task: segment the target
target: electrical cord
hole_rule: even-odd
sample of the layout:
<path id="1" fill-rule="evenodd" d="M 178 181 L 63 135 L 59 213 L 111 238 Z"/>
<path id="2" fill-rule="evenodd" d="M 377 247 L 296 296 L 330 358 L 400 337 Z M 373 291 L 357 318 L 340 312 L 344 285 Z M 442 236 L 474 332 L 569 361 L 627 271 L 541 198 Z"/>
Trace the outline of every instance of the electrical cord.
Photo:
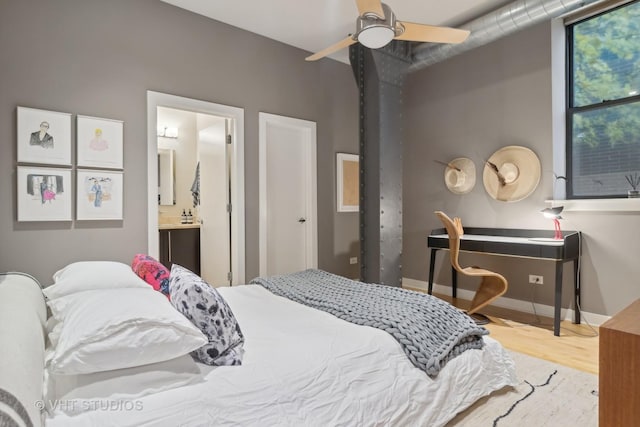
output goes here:
<path id="1" fill-rule="evenodd" d="M 532 289 L 530 302 L 533 312 L 535 318 L 534 322 L 525 323 L 518 326 L 510 325 L 513 327 L 522 327 L 526 326 L 543 327 L 552 327 L 554 326 L 553 322 L 544 322 L 539 315 L 536 308 L 536 286 L 531 286 Z M 562 326 L 559 328 L 573 335 L 590 338 L 599 336 L 598 332 L 588 321 L 582 312 L 579 303 L 579 298 L 578 300 L 576 309 L 580 313 L 581 317 L 594 334 L 583 334 L 571 329 Z M 579 249 L 578 272 L 577 283 L 578 281 L 578 293 L 580 290 L 580 267 L 582 251 L 582 237 L 580 232 L 579 237 Z"/>
<path id="2" fill-rule="evenodd" d="M 580 316 L 591 330 L 594 334 L 583 334 L 572 329 L 560 326 L 560 329 L 571 334 L 583 337 L 591 338 L 600 336 L 599 335 L 598 331 L 593 327 L 584 314 L 580 306 L 580 298 L 577 298 L 575 310 L 577 310 Z M 535 296 L 536 288 L 534 285 L 530 302 L 532 306 L 535 318 L 535 323 L 531 326 L 553 326 L 553 324 L 545 323 L 539 317 L 536 309 Z M 578 266 L 577 271 L 578 295 L 580 295 L 581 285 L 580 275 L 581 273 L 582 251 L 582 233 L 578 232 L 579 249 Z"/>
<path id="3" fill-rule="evenodd" d="M 582 244 L 582 234 L 580 231 L 578 234 L 579 251 L 576 281 L 578 285 L 577 290 L 578 296 L 575 309 L 586 324 L 593 333 L 594 334 L 583 334 L 571 329 L 561 326 L 560 329 L 575 335 L 585 337 L 598 337 L 599 333 L 587 319 L 582 310 L 580 305 L 581 283 Z M 535 298 L 536 286 L 532 286 L 532 292 L 530 301 L 535 318 L 534 322 L 523 324 L 520 325 L 523 326 L 546 327 L 553 326 L 553 323 L 544 323 L 537 312 Z"/>
<path id="4" fill-rule="evenodd" d="M 577 271 L 577 282 L 578 286 L 577 291 L 578 296 L 575 308 L 580 316 L 591 330 L 594 334 L 592 335 L 581 334 L 574 331 L 570 331 L 573 333 L 580 336 L 591 337 L 599 337 L 599 332 L 593 327 L 584 314 L 581 308 L 580 302 L 581 288 L 581 274 L 582 252 L 582 247 L 583 241 L 582 232 L 578 232 L 579 251 Z M 579 229 L 579 226 L 574 228 Z M 573 222 L 569 220 L 570 224 Z M 561 329 L 567 329 L 561 327 Z"/>

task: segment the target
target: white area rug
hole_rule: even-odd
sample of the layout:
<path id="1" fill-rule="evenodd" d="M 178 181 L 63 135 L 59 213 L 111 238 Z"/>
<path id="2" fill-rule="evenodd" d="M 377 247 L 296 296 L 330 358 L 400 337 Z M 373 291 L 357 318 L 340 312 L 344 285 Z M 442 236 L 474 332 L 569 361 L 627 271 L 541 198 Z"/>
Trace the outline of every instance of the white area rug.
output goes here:
<path id="1" fill-rule="evenodd" d="M 555 427 L 573 426 L 588 427 L 596 427 L 598 423 L 598 376 L 511 351 L 510 352 L 515 362 L 519 384 L 514 388 L 506 388 L 480 400 L 452 420 L 446 427 L 514 427 L 542 426 Z"/>

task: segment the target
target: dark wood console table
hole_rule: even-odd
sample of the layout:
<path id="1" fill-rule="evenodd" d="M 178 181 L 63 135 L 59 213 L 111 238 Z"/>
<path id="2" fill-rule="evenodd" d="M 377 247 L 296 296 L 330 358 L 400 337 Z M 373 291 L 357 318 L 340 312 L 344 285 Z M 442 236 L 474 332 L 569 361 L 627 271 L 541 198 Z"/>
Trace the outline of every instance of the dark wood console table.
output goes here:
<path id="1" fill-rule="evenodd" d="M 465 227 L 460 242 L 460 251 L 465 252 L 474 252 L 497 255 L 548 260 L 555 261 L 554 335 L 559 336 L 560 332 L 560 318 L 562 298 L 562 286 L 563 266 L 565 262 L 573 261 L 574 267 L 574 323 L 580 324 L 580 313 L 578 308 L 580 301 L 579 267 L 580 253 L 580 232 L 574 231 L 563 231 L 563 240 L 555 240 L 551 238 L 552 232 L 545 230 L 483 228 Z M 444 227 L 432 231 L 428 237 L 428 246 L 431 250 L 429 276 L 428 293 L 432 293 L 435 258 L 438 250 L 442 249 L 449 250 L 449 240 Z M 452 267 L 452 296 L 456 298 L 457 288 L 457 273 Z"/>

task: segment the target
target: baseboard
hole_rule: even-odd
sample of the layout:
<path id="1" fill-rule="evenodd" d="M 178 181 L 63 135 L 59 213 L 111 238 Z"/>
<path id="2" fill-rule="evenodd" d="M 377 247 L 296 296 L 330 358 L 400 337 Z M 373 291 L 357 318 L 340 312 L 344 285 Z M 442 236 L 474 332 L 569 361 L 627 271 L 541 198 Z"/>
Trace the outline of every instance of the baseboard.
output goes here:
<path id="1" fill-rule="evenodd" d="M 500 297 L 491 304 L 495 306 L 527 313 L 534 314 L 532 303 L 529 301 L 518 300 L 504 297 Z M 599 326 L 611 317 L 582 310 L 582 318 L 587 320 L 592 326 Z M 403 288 L 412 288 L 427 292 L 428 288 L 428 282 L 407 278 L 402 278 L 402 284 Z M 552 318 L 554 317 L 554 307 L 537 303 L 535 305 L 535 312 L 536 314 Z M 434 292 L 447 295 L 451 295 L 451 286 L 441 285 L 434 283 L 433 288 Z M 469 301 L 473 299 L 474 292 L 472 291 L 459 288 L 457 292 L 458 297 Z M 574 309 L 563 309 L 561 311 L 561 320 L 573 321 Z"/>

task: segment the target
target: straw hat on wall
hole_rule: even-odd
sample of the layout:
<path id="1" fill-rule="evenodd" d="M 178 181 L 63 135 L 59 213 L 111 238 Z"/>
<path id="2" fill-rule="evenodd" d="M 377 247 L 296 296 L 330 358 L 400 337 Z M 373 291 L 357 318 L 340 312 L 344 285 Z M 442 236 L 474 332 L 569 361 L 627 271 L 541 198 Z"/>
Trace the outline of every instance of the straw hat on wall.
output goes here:
<path id="1" fill-rule="evenodd" d="M 465 194 L 469 192 L 474 188 L 476 181 L 476 170 L 475 165 L 471 159 L 465 158 L 457 158 L 449 162 L 444 172 L 444 178 L 445 184 L 450 191 L 456 194 Z"/>
<path id="2" fill-rule="evenodd" d="M 528 148 L 521 146 L 506 146 L 495 152 L 484 165 L 483 176 L 483 183 L 488 194 L 493 198 L 500 201 L 511 202 L 519 201 L 529 196 L 536 188 L 540 180 L 541 168 L 540 162 L 536 154 Z"/>

